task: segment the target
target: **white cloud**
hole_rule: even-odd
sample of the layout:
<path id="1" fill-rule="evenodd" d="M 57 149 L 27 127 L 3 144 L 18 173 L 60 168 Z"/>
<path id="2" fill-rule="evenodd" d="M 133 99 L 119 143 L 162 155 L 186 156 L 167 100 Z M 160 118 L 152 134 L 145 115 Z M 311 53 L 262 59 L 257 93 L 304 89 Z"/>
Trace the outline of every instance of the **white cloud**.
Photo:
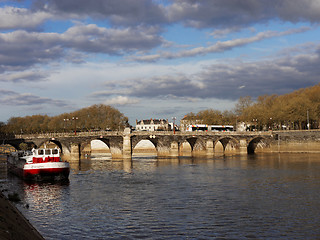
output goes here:
<path id="1" fill-rule="evenodd" d="M 141 56 L 131 57 L 132 60 L 150 62 L 162 59 L 172 59 L 179 58 L 192 57 L 200 55 L 205 55 L 211 53 L 218 53 L 227 51 L 237 47 L 241 47 L 255 42 L 261 41 L 265 39 L 293 34 L 304 32 L 312 29 L 308 27 L 299 27 L 301 28 L 291 29 L 282 32 L 272 31 L 261 32 L 252 37 L 235 39 L 224 41 L 219 41 L 211 46 L 205 47 L 199 47 L 195 48 L 174 53 L 170 52 L 162 52 L 158 54 L 149 55 L 145 56 Z"/>
<path id="2" fill-rule="evenodd" d="M 241 28 L 260 23 L 267 23 L 274 19 L 278 19 L 295 23 L 301 21 L 320 22 L 320 5 L 318 0 L 270 0 L 264 1 L 240 0 L 242 1 L 234 0 L 205 0 L 197 1 L 187 0 L 183 1 L 179 0 L 174 0 L 172 5 L 167 6 L 167 16 L 171 22 L 182 22 L 186 25 L 195 28 L 209 28 L 222 29 L 231 28 Z"/>
<path id="3" fill-rule="evenodd" d="M 66 102 L 60 100 L 56 100 L 51 98 L 37 96 L 30 93 L 25 93 L 7 92 L 6 95 L 2 95 L 0 98 L 0 103 L 7 105 L 31 106 L 32 105 L 38 106 L 47 104 L 53 106 L 64 107 L 68 105 Z"/>
<path id="4" fill-rule="evenodd" d="M 37 64 L 46 64 L 63 58 L 72 62 L 79 62 L 79 59 L 73 60 L 67 57 L 73 56 L 78 59 L 79 55 L 74 53 L 76 52 L 93 54 L 97 53 L 111 55 L 119 55 L 136 51 L 149 50 L 160 45 L 163 40 L 157 33 L 157 29 L 152 27 L 140 27 L 134 28 L 116 29 L 99 27 L 93 23 L 88 25 L 81 25 L 73 26 L 63 33 L 30 32 L 23 30 L 19 30 L 6 33 L 0 33 L 0 71 L 10 71 L 13 67 L 28 68 Z"/>
<path id="5" fill-rule="evenodd" d="M 104 104 L 109 105 L 129 105 L 139 103 L 139 100 L 135 99 L 132 99 L 128 97 L 122 96 L 118 96 L 110 99 L 106 99 L 108 100 L 104 101 Z"/>
<path id="6" fill-rule="evenodd" d="M 19 8 L 8 6 L 4 6 L 6 7 L 0 8 L 0 29 L 13 29 L 17 28 L 21 29 L 36 28 L 46 20 L 47 20 L 52 17 L 52 14 L 51 14 L 47 12 L 40 11 L 36 12 L 31 12 L 30 10 L 23 8 Z"/>
<path id="7" fill-rule="evenodd" d="M 30 71 L 22 71 L 20 72 L 13 72 L 7 73 L 0 75 L 0 81 L 7 82 L 17 82 L 26 81 L 35 82 L 41 80 L 42 80 L 45 78 L 45 74 L 40 72 Z"/>

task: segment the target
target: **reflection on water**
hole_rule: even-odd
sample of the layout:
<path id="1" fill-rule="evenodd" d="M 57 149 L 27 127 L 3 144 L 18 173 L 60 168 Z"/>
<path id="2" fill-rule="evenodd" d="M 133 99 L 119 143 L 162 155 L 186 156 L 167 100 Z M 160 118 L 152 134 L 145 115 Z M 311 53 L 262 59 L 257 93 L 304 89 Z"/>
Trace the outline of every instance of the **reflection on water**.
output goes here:
<path id="1" fill-rule="evenodd" d="M 158 159 L 153 157 L 136 157 L 131 161 L 113 160 L 109 158 L 97 157 L 83 159 L 79 162 L 71 164 L 70 184 L 27 184 L 15 178 L 9 179 L 7 184 L 23 195 L 23 201 L 30 207 L 20 209 L 47 239 L 201 239 L 212 239 L 216 238 L 231 239 L 320 239 L 320 211 L 318 206 L 320 201 L 320 154 L 259 154 L 250 156 L 220 156 L 213 159 L 187 158 Z"/>
<path id="2" fill-rule="evenodd" d="M 38 215 L 55 215 L 64 210 L 63 205 L 64 205 L 63 200 L 63 194 L 67 194 L 65 193 L 69 191 L 68 185 L 70 184 L 66 183 L 29 183 L 23 182 L 23 188 L 25 195 L 24 197 L 26 202 L 30 203 L 29 207 L 33 209 Z"/>

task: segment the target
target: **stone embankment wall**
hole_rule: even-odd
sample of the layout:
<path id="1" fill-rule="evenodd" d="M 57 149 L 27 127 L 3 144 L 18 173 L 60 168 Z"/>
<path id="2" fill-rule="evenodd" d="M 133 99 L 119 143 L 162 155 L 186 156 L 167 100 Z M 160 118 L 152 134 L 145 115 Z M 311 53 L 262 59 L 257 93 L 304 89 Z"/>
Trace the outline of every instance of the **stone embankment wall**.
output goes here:
<path id="1" fill-rule="evenodd" d="M 6 239 L 10 240 L 11 239 L 16 240 L 14 239 L 33 240 L 45 240 L 41 235 L 29 222 L 20 212 L 14 205 L 10 203 L 8 199 L 0 192 L 0 239 Z"/>
<path id="2" fill-rule="evenodd" d="M 264 149 L 265 151 L 276 152 L 282 152 L 301 153 L 305 152 L 312 153 L 320 153 L 320 130 L 312 130 L 308 131 L 274 131 L 274 139 L 271 143 L 269 147 Z"/>

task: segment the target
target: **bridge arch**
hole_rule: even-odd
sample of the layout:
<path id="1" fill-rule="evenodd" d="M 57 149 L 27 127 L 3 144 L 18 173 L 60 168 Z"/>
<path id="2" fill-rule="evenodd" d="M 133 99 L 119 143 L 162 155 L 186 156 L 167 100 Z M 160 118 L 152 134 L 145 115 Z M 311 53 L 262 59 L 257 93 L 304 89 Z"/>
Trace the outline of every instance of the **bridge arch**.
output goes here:
<path id="1" fill-rule="evenodd" d="M 110 143 L 109 139 L 105 138 L 88 138 L 83 141 L 82 141 L 80 145 L 80 149 L 81 153 L 84 152 L 88 145 L 91 145 L 92 141 L 96 141 L 94 140 L 101 141 L 103 143 L 110 149 Z"/>
<path id="2" fill-rule="evenodd" d="M 254 154 L 258 148 L 264 148 L 268 146 L 269 144 L 266 138 L 262 137 L 263 136 L 258 136 L 253 138 L 248 141 L 247 152 L 249 154 Z"/>
<path id="3" fill-rule="evenodd" d="M 49 139 L 45 140 L 42 140 L 44 141 L 40 142 L 38 146 L 36 144 L 35 147 L 39 148 L 43 146 L 44 147 L 50 144 L 51 143 L 52 143 L 58 147 L 59 147 L 59 148 L 61 151 L 61 153 L 63 149 L 62 144 L 60 141 L 53 139 Z"/>
<path id="4" fill-rule="evenodd" d="M 193 136 L 182 140 L 180 143 L 181 144 L 186 141 L 190 145 L 192 153 L 194 151 L 201 151 L 206 149 L 206 140 L 204 138 L 200 137 L 197 137 Z"/>
<path id="5" fill-rule="evenodd" d="M 70 154 L 71 150 L 69 146 L 65 144 L 61 141 L 59 139 L 53 138 L 49 138 L 47 139 L 41 139 L 41 141 L 33 142 L 31 143 L 32 147 L 39 148 L 45 145 L 49 145 L 51 143 L 55 144 L 60 150 L 61 152 L 61 154 Z"/>
<path id="6" fill-rule="evenodd" d="M 110 142 L 109 139 L 99 138 L 94 138 L 90 139 L 85 140 L 87 141 L 81 142 L 81 148 L 80 146 L 81 154 L 81 155 L 85 155 L 88 154 L 92 155 L 101 154 L 105 155 L 106 154 L 111 154 L 110 146 Z"/>
<path id="7" fill-rule="evenodd" d="M 195 143 L 196 143 L 197 139 L 196 137 L 189 137 L 191 138 L 186 138 L 185 141 L 188 142 L 191 148 L 191 153 L 194 149 Z"/>
<path id="8" fill-rule="evenodd" d="M 8 153 L 13 152 L 17 150 L 17 148 L 11 144 L 9 143 L 4 143 L 0 145 L 0 154 L 10 154 Z"/>
<path id="9" fill-rule="evenodd" d="M 222 149 L 223 154 L 227 152 L 231 152 L 238 151 L 240 146 L 240 144 L 238 140 L 236 138 L 227 136 L 228 137 L 220 137 L 214 141 L 214 144 L 215 152 L 222 152 L 220 151 L 219 150 L 219 143 L 221 143 L 222 147 L 221 151 Z"/>
<path id="10" fill-rule="evenodd" d="M 186 140 L 181 140 L 181 142 L 179 144 L 179 156 L 191 156 L 192 152 L 192 147 L 190 143 Z"/>
<path id="11" fill-rule="evenodd" d="M 193 137 L 186 138 L 185 141 L 189 143 L 191 150 L 191 154 L 194 155 L 205 155 L 206 153 L 206 139 L 205 139 L 201 137 L 197 137 L 191 136 Z M 181 142 L 180 143 L 181 145 Z"/>
<path id="12" fill-rule="evenodd" d="M 29 148 L 31 145 L 31 143 L 24 141 L 26 140 L 20 139 L 15 139 L 13 140 L 3 140 L 1 146 L 4 146 L 9 149 L 15 148 L 13 149 L 17 150 L 21 150 L 20 147 L 22 143 L 27 144 Z"/>
<path id="13" fill-rule="evenodd" d="M 142 139 L 138 142 L 134 144 L 136 145 L 132 146 L 132 156 L 143 155 L 157 155 L 157 149 L 155 143 L 155 141 L 151 141 L 151 139 Z"/>
<path id="14" fill-rule="evenodd" d="M 78 142 L 79 153 L 79 157 L 81 156 L 85 156 L 89 154 L 92 157 L 97 157 L 97 155 L 102 154 L 103 156 L 104 157 L 119 158 L 119 156 L 122 156 L 122 141 L 118 141 L 119 137 L 115 138 L 117 139 L 112 139 L 108 136 L 105 137 L 101 136 L 94 136 L 90 137 L 87 137 Z M 74 143 L 74 148 L 73 152 L 76 152 L 77 144 L 78 143 Z"/>
<path id="15" fill-rule="evenodd" d="M 133 150 L 140 142 L 144 140 L 147 141 L 151 142 L 156 149 L 157 149 L 158 144 L 159 140 L 159 138 L 153 135 L 149 135 L 151 136 L 136 136 L 131 139 L 131 146 Z"/>

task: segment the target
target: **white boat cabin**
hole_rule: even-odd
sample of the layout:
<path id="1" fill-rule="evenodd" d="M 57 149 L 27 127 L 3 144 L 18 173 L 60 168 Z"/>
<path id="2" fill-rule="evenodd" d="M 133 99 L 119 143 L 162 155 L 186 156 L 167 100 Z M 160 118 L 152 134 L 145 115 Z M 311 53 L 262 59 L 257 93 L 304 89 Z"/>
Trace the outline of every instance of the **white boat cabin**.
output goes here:
<path id="1" fill-rule="evenodd" d="M 32 149 L 31 153 L 30 155 L 26 157 L 26 162 L 29 163 L 34 163 L 51 162 L 57 162 L 61 161 L 60 156 L 60 150 L 56 148 L 52 149 L 46 148 L 42 149 L 42 148 L 40 149 Z"/>
<path id="2" fill-rule="evenodd" d="M 52 149 L 46 148 L 44 149 L 32 149 L 32 155 L 38 157 L 49 157 L 47 156 L 54 157 L 59 157 L 60 155 L 60 150 L 57 148 Z"/>

